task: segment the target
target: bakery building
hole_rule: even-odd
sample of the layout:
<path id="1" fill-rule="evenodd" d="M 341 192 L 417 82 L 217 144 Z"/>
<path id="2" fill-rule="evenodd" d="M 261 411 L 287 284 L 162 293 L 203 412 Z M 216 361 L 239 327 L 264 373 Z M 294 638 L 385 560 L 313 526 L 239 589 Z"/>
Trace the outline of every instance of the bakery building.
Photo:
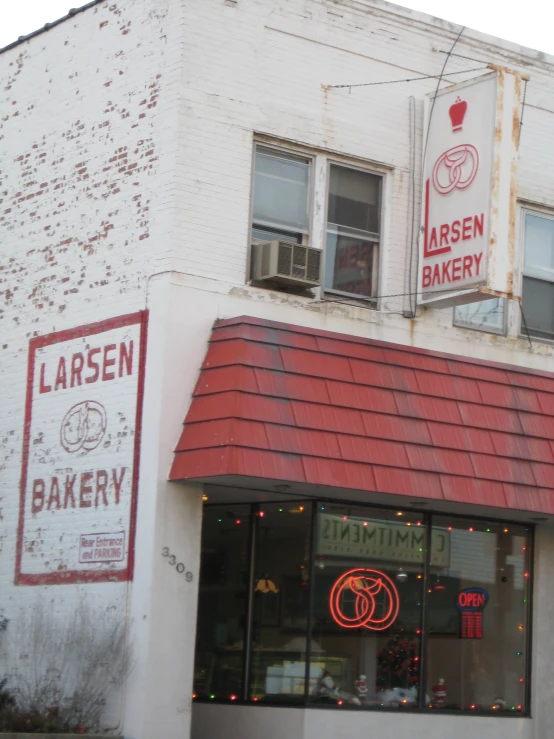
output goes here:
<path id="1" fill-rule="evenodd" d="M 0 527 L 1 655 L 13 688 L 38 664 L 17 638 L 27 613 L 51 614 L 43 623 L 62 631 L 83 611 L 97 624 L 116 619 L 132 657 L 132 667 L 110 689 L 98 729 L 131 739 L 331 737 L 358 735 L 506 739 L 544 739 L 550 732 L 553 597 L 549 574 L 554 562 L 554 180 L 547 163 L 554 152 L 551 99 L 554 88 L 554 58 L 379 0 L 208 0 L 204 2 L 94 1 L 2 50 L 1 212 L 3 304 Z"/>

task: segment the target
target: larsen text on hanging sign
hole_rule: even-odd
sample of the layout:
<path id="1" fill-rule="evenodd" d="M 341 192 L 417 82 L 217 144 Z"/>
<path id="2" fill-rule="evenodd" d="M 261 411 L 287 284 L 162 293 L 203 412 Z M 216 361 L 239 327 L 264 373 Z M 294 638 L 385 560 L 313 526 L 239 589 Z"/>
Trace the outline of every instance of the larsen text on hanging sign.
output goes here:
<path id="1" fill-rule="evenodd" d="M 511 297 L 513 289 L 513 275 L 518 144 L 521 76 L 501 69 L 443 90 L 428 105 L 427 145 L 423 169 L 422 217 L 418 282 L 419 303 L 439 307 L 473 302 L 499 295 Z"/>

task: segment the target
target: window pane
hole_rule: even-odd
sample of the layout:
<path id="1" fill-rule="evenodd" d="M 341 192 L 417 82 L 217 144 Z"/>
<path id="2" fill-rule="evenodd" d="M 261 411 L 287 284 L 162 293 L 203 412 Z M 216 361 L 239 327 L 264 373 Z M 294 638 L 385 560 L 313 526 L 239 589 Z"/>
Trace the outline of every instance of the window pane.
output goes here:
<path id="1" fill-rule="evenodd" d="M 433 517 L 433 533 L 431 581 L 428 585 L 428 629 L 427 694 L 430 707 L 482 711 L 524 711 L 526 691 L 526 641 L 529 582 L 527 564 L 530 559 L 530 536 L 523 526 Z M 434 532 L 441 532 L 448 542 L 448 556 L 440 564 L 435 559 L 441 541 Z"/>
<path id="2" fill-rule="evenodd" d="M 472 329 L 492 332 L 501 334 L 504 333 L 504 319 L 505 301 L 501 298 L 491 299 L 455 307 L 454 312 L 454 321 L 455 325 Z"/>
<path id="3" fill-rule="evenodd" d="M 305 690 L 307 627 L 309 596 L 309 539 L 311 519 L 311 504 L 264 504 L 262 517 L 258 517 L 258 524 L 255 573 L 256 583 L 254 591 L 250 689 L 252 698 L 266 702 L 303 702 Z"/>
<path id="4" fill-rule="evenodd" d="M 547 339 L 554 339 L 554 283 L 546 282 L 541 280 L 523 277 L 522 308 L 527 328 L 531 336 Z M 522 320 L 521 333 L 525 335 L 525 326 Z"/>
<path id="5" fill-rule="evenodd" d="M 376 249 L 375 243 L 362 238 L 343 235 L 328 230 L 327 239 L 325 281 L 325 289 L 368 297 L 373 296 L 374 268 L 374 253 Z"/>
<path id="6" fill-rule="evenodd" d="M 369 707 L 414 707 L 418 700 L 419 661 L 425 527 L 415 515 L 325 505 L 317 517 L 314 571 L 314 601 L 309 692 L 311 701 L 317 703 L 346 704 Z"/>
<path id="7" fill-rule="evenodd" d="M 554 220 L 534 215 L 526 214 L 525 221 L 524 274 L 531 277 L 554 281 Z"/>
<path id="8" fill-rule="evenodd" d="M 295 232 L 308 233 L 309 213 L 308 204 L 309 176 L 310 162 L 280 154 L 257 149 L 256 153 L 255 166 L 253 207 L 253 226 L 271 227 Z"/>
<path id="9" fill-rule="evenodd" d="M 381 178 L 376 175 L 332 165 L 330 172 L 329 201 L 328 208 L 328 221 L 331 223 L 372 233 L 379 233 L 379 214 L 380 186 Z"/>
<path id="10" fill-rule="evenodd" d="M 194 681 L 194 692 L 200 697 L 212 696 L 219 698 L 239 697 L 242 689 L 243 651 L 247 599 L 249 559 L 248 555 L 250 508 L 246 506 L 216 507 L 204 508 L 202 532 L 200 580 Z"/>

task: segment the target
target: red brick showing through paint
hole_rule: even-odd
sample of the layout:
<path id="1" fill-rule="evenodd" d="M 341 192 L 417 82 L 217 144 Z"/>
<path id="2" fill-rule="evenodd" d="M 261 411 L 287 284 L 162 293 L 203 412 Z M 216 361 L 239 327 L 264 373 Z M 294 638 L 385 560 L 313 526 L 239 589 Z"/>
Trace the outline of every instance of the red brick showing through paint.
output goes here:
<path id="1" fill-rule="evenodd" d="M 220 477 L 249 477 L 441 500 L 554 514 L 554 375 L 403 346 L 244 317 L 216 322 L 176 452 L 170 475 L 171 480 L 197 479 L 214 482 Z"/>

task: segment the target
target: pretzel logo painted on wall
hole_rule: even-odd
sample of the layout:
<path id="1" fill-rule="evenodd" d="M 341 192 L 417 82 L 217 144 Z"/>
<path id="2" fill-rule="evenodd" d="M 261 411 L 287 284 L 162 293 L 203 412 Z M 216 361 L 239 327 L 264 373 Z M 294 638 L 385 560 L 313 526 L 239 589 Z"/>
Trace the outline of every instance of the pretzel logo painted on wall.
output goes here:
<path id="1" fill-rule="evenodd" d="M 476 148 L 470 144 L 462 144 L 446 151 L 438 158 L 433 168 L 432 176 L 433 184 L 438 193 L 445 195 L 456 189 L 465 189 L 475 180 L 479 167 L 479 156 Z"/>
<path id="2" fill-rule="evenodd" d="M 344 573 L 337 579 L 332 588 L 329 602 L 331 614 L 335 622 L 343 628 L 359 628 L 363 627 L 373 631 L 380 631 L 388 629 L 397 618 L 400 604 L 398 591 L 392 580 L 385 573 L 372 569 L 358 568 Z"/>
<path id="3" fill-rule="evenodd" d="M 94 401 L 89 400 L 73 405 L 65 415 L 61 425 L 60 438 L 63 448 L 69 453 L 74 453 L 83 450 L 87 452 L 96 448 L 101 442 L 105 434 L 107 423 L 107 418 L 104 406 Z"/>

